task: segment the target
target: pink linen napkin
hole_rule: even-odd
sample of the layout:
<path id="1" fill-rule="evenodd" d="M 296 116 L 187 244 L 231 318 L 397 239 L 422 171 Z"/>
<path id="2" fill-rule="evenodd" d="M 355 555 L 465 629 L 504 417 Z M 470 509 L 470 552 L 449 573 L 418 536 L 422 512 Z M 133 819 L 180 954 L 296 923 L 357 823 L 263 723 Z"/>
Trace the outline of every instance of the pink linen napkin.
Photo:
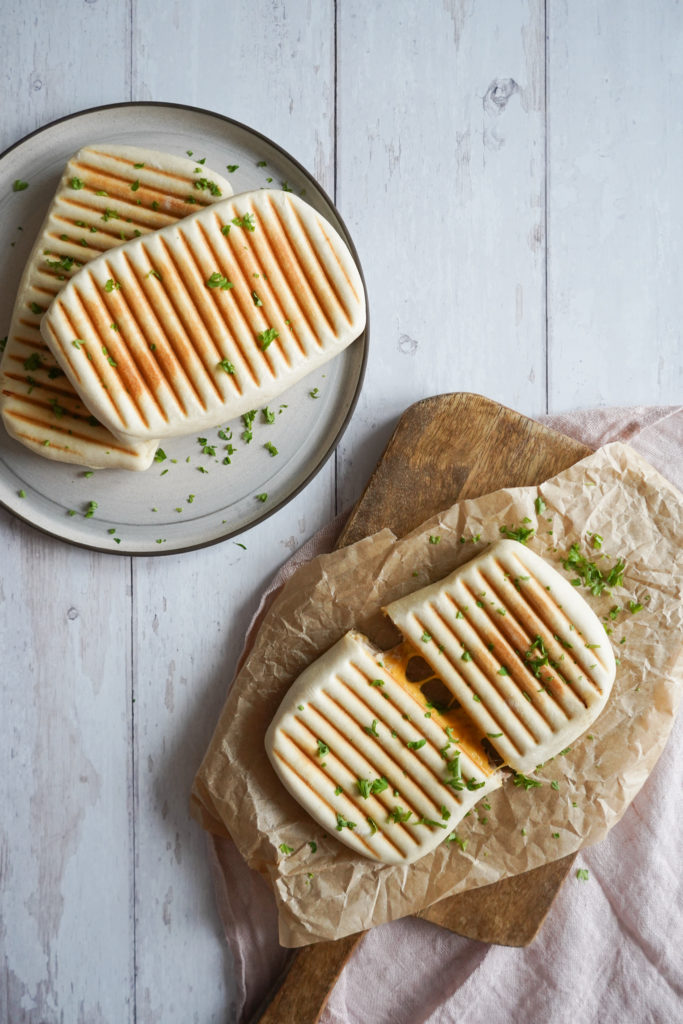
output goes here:
<path id="1" fill-rule="evenodd" d="M 577 1021 L 628 1024 L 672 1024 L 683 1019 L 683 960 L 679 953 L 683 922 L 683 727 L 679 719 L 653 773 L 624 816 L 604 842 L 581 852 L 535 943 L 523 949 L 489 945 L 467 939 L 418 918 L 407 918 L 373 928 L 343 971 L 320 1018 L 321 1024 L 446 1024 L 460 1018 L 470 1024 L 573 1024 Z M 263 879 L 248 868 L 231 841 L 209 836 L 209 847 L 220 915 L 235 962 L 238 1022 L 251 1018 L 293 954 L 278 945 L 275 900 Z M 544 423 L 594 448 L 611 441 L 626 441 L 683 491 L 683 407 L 595 409 L 542 419 Z M 341 515 L 310 540 L 283 566 L 264 595 L 247 635 L 240 665 L 275 594 L 301 563 L 322 552 L 331 550 L 346 518 Z M 577 878 L 576 870 L 588 871 L 588 879 Z"/>

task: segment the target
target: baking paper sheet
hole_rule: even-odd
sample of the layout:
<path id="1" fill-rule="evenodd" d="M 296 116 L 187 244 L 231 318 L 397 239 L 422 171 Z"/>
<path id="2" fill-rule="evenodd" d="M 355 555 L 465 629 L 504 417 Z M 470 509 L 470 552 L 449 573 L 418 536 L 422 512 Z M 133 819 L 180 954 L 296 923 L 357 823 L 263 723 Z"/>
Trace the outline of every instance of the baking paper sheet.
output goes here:
<path id="1" fill-rule="evenodd" d="M 249 865 L 267 878 L 278 903 L 281 944 L 291 947 L 340 937 L 420 910 L 448 896 L 528 870 L 600 841 L 619 819 L 644 782 L 665 745 L 683 689 L 682 585 L 683 496 L 626 444 L 610 444 L 540 486 L 500 490 L 481 498 L 460 502 L 398 541 L 388 529 L 338 552 L 317 557 L 296 572 L 267 611 L 252 648 L 238 671 L 193 789 L 192 811 L 208 831 L 231 836 Z M 485 798 L 455 829 L 462 844 L 446 843 L 413 865 L 386 867 L 356 855 L 317 825 L 279 783 L 262 746 L 265 731 L 289 685 L 301 670 L 351 628 L 358 628 L 381 646 L 390 647 L 400 638 L 381 614 L 381 605 L 443 577 L 501 536 L 499 527 L 523 524 L 535 530 L 527 545 L 570 578 L 577 576 L 560 565 L 573 542 L 606 572 L 618 557 L 626 562 L 622 586 L 595 598 L 582 586 L 580 592 L 605 622 L 619 663 L 613 692 L 602 715 L 565 755 L 554 758 L 532 776 L 543 784 L 527 791 L 512 784 L 512 773 L 501 789 Z M 546 508 L 537 516 L 534 501 L 540 495 Z M 641 611 L 629 612 L 628 601 L 644 605 Z M 594 548 L 593 534 L 602 536 L 601 548 Z M 280 843 L 292 848 L 291 855 L 280 852 Z M 621 609 L 612 620 L 608 614 L 615 605 Z"/>

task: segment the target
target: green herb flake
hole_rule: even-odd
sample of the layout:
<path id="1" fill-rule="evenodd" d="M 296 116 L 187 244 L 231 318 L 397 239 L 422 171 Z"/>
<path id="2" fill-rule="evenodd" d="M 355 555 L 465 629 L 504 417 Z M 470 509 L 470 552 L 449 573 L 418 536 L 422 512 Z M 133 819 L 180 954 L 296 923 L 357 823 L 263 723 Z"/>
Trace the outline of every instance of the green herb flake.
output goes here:
<path id="1" fill-rule="evenodd" d="M 315 854 L 317 851 L 317 843 L 314 841 L 308 841 L 308 844 L 312 854 Z"/>
<path id="2" fill-rule="evenodd" d="M 378 827 L 375 821 L 371 817 L 367 817 L 366 820 L 371 830 L 371 835 L 377 834 Z"/>
<path id="3" fill-rule="evenodd" d="M 559 791 L 559 783 L 557 780 L 553 780 L 550 785 L 553 790 L 558 791 Z"/>
<path id="4" fill-rule="evenodd" d="M 320 757 L 324 757 L 329 753 L 329 749 L 328 745 L 318 738 L 316 741 L 317 745 L 317 755 Z"/>
<path id="5" fill-rule="evenodd" d="M 235 374 L 235 368 L 233 364 L 227 359 L 220 360 L 217 365 L 217 368 L 223 370 L 226 374 L 231 375 Z"/>
<path id="6" fill-rule="evenodd" d="M 279 849 L 283 854 L 288 855 L 293 852 L 293 848 L 285 843 L 281 843 L 279 846 Z"/>
<path id="7" fill-rule="evenodd" d="M 218 271 L 216 271 L 210 275 L 210 276 L 206 281 L 206 286 L 212 289 L 218 288 L 221 290 L 228 290 L 233 288 L 234 286 L 227 278 Z"/>
<path id="8" fill-rule="evenodd" d="M 255 231 L 255 226 L 254 215 L 250 213 L 246 213 L 242 218 L 236 217 L 232 219 L 232 224 L 238 227 L 240 227 L 251 232 Z"/>
<path id="9" fill-rule="evenodd" d="M 238 169 L 239 165 L 233 164 L 229 165 L 225 165 L 227 166 L 227 170 L 231 173 L 233 173 Z"/>
<path id="10" fill-rule="evenodd" d="M 430 634 L 425 630 L 422 634 L 421 639 L 422 642 L 426 643 L 430 642 L 432 638 Z"/>
<path id="11" fill-rule="evenodd" d="M 521 773 L 515 773 L 513 777 L 513 783 L 516 787 L 520 787 L 527 791 L 533 788 L 537 788 L 542 786 L 541 782 L 524 775 Z"/>
<path id="12" fill-rule="evenodd" d="M 21 489 L 18 492 L 18 497 L 22 499 L 26 498 L 26 494 L 25 490 Z"/>
<path id="13" fill-rule="evenodd" d="M 581 868 L 576 870 L 576 876 L 577 880 L 584 881 L 589 881 L 589 869 Z"/>
<path id="14" fill-rule="evenodd" d="M 352 821 L 343 819 L 345 818 L 337 812 L 336 818 L 337 820 L 336 829 L 341 832 L 343 828 L 347 828 L 350 830 L 356 829 L 356 823 Z"/>
<path id="15" fill-rule="evenodd" d="M 251 295 L 254 305 L 258 307 L 262 307 L 263 303 L 256 291 L 252 290 Z"/>
<path id="16" fill-rule="evenodd" d="M 498 738 L 503 736 L 503 732 L 499 732 L 497 733 L 487 733 L 486 735 L 491 738 Z"/>
<path id="17" fill-rule="evenodd" d="M 461 655 L 461 660 L 465 662 L 469 662 L 472 661 L 472 657 L 471 653 L 467 650 L 466 651 L 465 649 Z"/>
<path id="18" fill-rule="evenodd" d="M 385 791 L 388 787 L 388 781 L 383 776 L 375 779 L 372 783 L 370 789 L 372 794 L 375 795 Z"/>
<path id="19" fill-rule="evenodd" d="M 363 799 L 367 799 L 370 795 L 371 791 L 371 785 L 370 780 L 358 778 L 356 781 L 358 792 Z"/>
<path id="20" fill-rule="evenodd" d="M 167 456 L 165 452 L 162 448 L 158 448 L 153 459 L 157 462 L 162 462 L 166 460 Z"/>
<path id="21" fill-rule="evenodd" d="M 503 676 L 509 676 L 509 673 L 510 674 L 508 670 L 505 666 L 501 665 L 497 672 L 498 675 Z"/>
<path id="22" fill-rule="evenodd" d="M 278 449 L 271 443 L 273 442 L 268 441 L 262 446 L 270 453 L 271 457 L 277 456 L 279 454 Z"/>
<path id="23" fill-rule="evenodd" d="M 365 726 L 364 731 L 369 735 L 379 738 L 379 735 L 377 729 L 378 720 L 375 718 L 372 722 L 371 726 Z"/>
<path id="24" fill-rule="evenodd" d="M 429 544 L 432 545 L 437 545 L 441 542 L 441 537 L 438 535 L 430 535 L 429 538 Z"/>
<path id="25" fill-rule="evenodd" d="M 628 608 L 631 614 L 635 614 L 641 610 L 643 610 L 644 604 L 629 600 L 628 603 Z"/>
<path id="26" fill-rule="evenodd" d="M 416 750 L 420 749 L 426 745 L 427 739 L 423 738 L 415 741 L 410 741 L 406 744 L 408 748 L 412 750 Z"/>
<path id="27" fill-rule="evenodd" d="M 412 810 L 405 811 L 400 805 L 396 805 L 389 814 L 387 820 L 392 821 L 397 824 L 407 822 L 412 815 Z"/>
<path id="28" fill-rule="evenodd" d="M 114 280 L 110 278 L 106 282 L 104 286 L 105 293 L 111 293 L 119 289 L 120 289 L 120 284 Z"/>
<path id="29" fill-rule="evenodd" d="M 527 541 L 535 532 L 534 528 L 530 528 L 522 526 L 515 528 L 504 525 L 499 527 L 499 532 L 504 536 L 510 539 L 515 540 L 525 545 Z"/>
<path id="30" fill-rule="evenodd" d="M 319 389 L 316 387 L 309 391 L 309 397 L 316 399 L 319 397 Z"/>
<path id="31" fill-rule="evenodd" d="M 538 495 L 534 502 L 535 510 L 538 515 L 542 514 L 542 512 L 546 510 L 546 505 L 542 497 Z"/>
<path id="32" fill-rule="evenodd" d="M 279 333 L 276 328 L 270 327 L 257 334 L 257 338 L 261 348 L 264 352 L 274 340 L 279 337 Z"/>

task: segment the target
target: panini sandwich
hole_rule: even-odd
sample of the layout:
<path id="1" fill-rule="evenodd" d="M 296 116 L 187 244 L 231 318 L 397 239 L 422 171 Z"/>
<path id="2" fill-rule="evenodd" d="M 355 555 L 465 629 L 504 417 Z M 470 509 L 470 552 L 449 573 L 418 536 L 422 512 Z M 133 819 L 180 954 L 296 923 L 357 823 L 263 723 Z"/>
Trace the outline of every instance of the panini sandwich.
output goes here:
<path id="1" fill-rule="evenodd" d="M 474 803 L 504 782 L 503 765 L 525 773 L 558 753 L 584 733 L 606 704 L 615 676 L 614 654 L 599 619 L 573 586 L 539 556 L 515 540 L 498 542 L 445 579 L 391 603 L 384 611 L 405 636 L 402 644 L 387 653 L 374 648 L 364 636 L 351 632 L 308 668 L 291 687 L 266 734 L 266 746 L 272 765 L 287 789 L 317 821 L 355 851 L 384 863 L 409 863 L 428 852 L 449 834 Z M 431 701 L 425 680 L 437 680 L 446 699 Z M 422 663 L 427 670 L 412 676 L 407 668 L 411 660 Z"/>
<path id="2" fill-rule="evenodd" d="M 223 177 L 189 159 L 136 147 L 102 144 L 85 147 L 69 160 L 28 260 L 18 290 L 0 372 L 0 409 L 7 433 L 45 458 L 97 468 L 114 467 L 145 470 L 152 461 L 156 447 L 155 440 L 133 441 L 117 438 L 96 418 L 78 394 L 41 336 L 40 322 L 48 306 L 78 270 L 124 242 L 169 225 L 197 210 L 233 194 L 230 184 Z M 113 318 L 107 326 L 108 336 L 113 335 L 117 326 Z"/>
<path id="3" fill-rule="evenodd" d="M 309 205 L 289 192 L 262 190 L 242 194 L 98 257 L 75 275 L 55 299 L 40 326 L 45 340 L 90 411 L 121 441 L 168 437 L 214 426 L 268 402 L 292 384 L 333 357 L 360 335 L 365 325 L 364 289 L 352 255 L 337 232 Z"/>

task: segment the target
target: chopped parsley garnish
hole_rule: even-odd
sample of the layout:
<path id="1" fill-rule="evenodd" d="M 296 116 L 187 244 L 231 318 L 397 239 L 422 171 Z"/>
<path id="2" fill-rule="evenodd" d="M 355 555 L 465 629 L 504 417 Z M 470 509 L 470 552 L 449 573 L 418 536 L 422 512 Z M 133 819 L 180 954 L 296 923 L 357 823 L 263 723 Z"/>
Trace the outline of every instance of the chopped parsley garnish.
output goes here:
<path id="1" fill-rule="evenodd" d="M 382 776 L 374 780 L 371 785 L 371 793 L 376 795 L 384 791 L 388 788 L 388 781 Z"/>
<path id="2" fill-rule="evenodd" d="M 268 497 L 268 493 L 264 492 L 262 493 L 261 493 L 256 496 L 259 501 L 263 503 L 267 502 Z"/>
<path id="3" fill-rule="evenodd" d="M 22 489 L 18 491 L 18 497 L 22 499 L 26 497 L 26 493 L 25 490 Z"/>
<path id="4" fill-rule="evenodd" d="M 436 827 L 443 829 L 447 829 L 447 824 L 442 821 L 437 821 L 430 819 L 424 818 L 418 819 L 418 824 L 427 825 L 427 826 Z"/>
<path id="5" fill-rule="evenodd" d="M 293 853 L 293 848 L 285 843 L 281 843 L 279 846 L 279 851 L 286 855 Z"/>
<path id="6" fill-rule="evenodd" d="M 536 513 L 539 515 L 546 510 L 546 505 L 542 497 L 539 496 L 535 498 L 534 504 Z"/>
<path id="7" fill-rule="evenodd" d="M 387 820 L 396 823 L 405 823 L 412 815 L 412 810 L 405 811 L 400 805 L 396 805 L 389 814 Z"/>
<path id="8" fill-rule="evenodd" d="M 341 832 L 343 828 L 347 828 L 352 830 L 356 827 L 356 823 L 349 820 L 345 820 L 338 812 L 336 816 L 337 821 L 336 830 Z"/>
<path id="9" fill-rule="evenodd" d="M 263 446 L 270 454 L 273 457 L 279 455 L 278 449 L 271 443 L 273 442 L 267 441 Z"/>
<path id="10" fill-rule="evenodd" d="M 264 352 L 274 340 L 279 337 L 279 333 L 277 329 L 273 327 L 270 327 L 257 334 L 257 338 L 261 348 Z"/>
<path id="11" fill-rule="evenodd" d="M 578 880 L 585 881 L 589 880 L 589 869 L 581 868 L 576 870 L 576 877 Z"/>
<path id="12" fill-rule="evenodd" d="M 606 575 L 594 562 L 590 562 L 580 551 L 578 543 L 574 543 L 570 548 L 567 558 L 562 562 L 564 568 L 577 573 L 577 578 L 571 581 L 574 586 L 579 586 L 583 583 L 594 596 L 599 596 L 605 590 L 623 584 L 624 561 L 619 560 L 614 564 Z"/>
<path id="13" fill-rule="evenodd" d="M 360 795 L 363 799 L 367 799 L 370 795 L 371 791 L 371 785 L 370 780 L 366 779 L 362 779 L 358 778 L 356 782 L 357 788 Z"/>
<path id="14" fill-rule="evenodd" d="M 370 827 L 371 831 L 371 835 L 377 834 L 378 827 L 375 821 L 371 817 L 367 817 L 366 820 Z"/>
<path id="15" fill-rule="evenodd" d="M 335 787 L 334 794 L 338 796 L 342 794 L 343 790 L 341 786 L 338 785 Z"/>
<path id="16" fill-rule="evenodd" d="M 442 538 L 438 535 L 430 535 L 429 538 L 429 544 L 432 545 L 436 545 L 440 543 L 441 539 Z"/>
<path id="17" fill-rule="evenodd" d="M 427 742 L 425 738 L 414 741 L 410 741 L 406 744 L 409 749 L 413 750 L 417 750 L 422 748 Z"/>
<path id="18" fill-rule="evenodd" d="M 374 687 L 380 687 L 385 685 L 384 680 L 380 679 L 369 680 L 369 685 L 373 686 Z"/>
<path id="19" fill-rule="evenodd" d="M 15 192 L 26 190 L 29 186 L 28 182 L 17 179 L 13 182 L 12 190 Z"/>
<path id="20" fill-rule="evenodd" d="M 632 600 L 628 600 L 628 606 L 629 610 L 632 614 L 636 614 L 638 612 L 643 609 L 644 605 L 641 603 L 636 602 Z"/>
<path id="21" fill-rule="evenodd" d="M 267 408 L 269 407 L 264 407 L 262 410 L 263 418 L 266 423 L 271 424 L 275 421 L 275 413 Z"/>
<path id="22" fill-rule="evenodd" d="M 497 674 L 501 676 L 509 676 L 509 672 L 507 668 L 505 666 L 501 665 L 502 666 L 498 669 Z"/>
<path id="23" fill-rule="evenodd" d="M 105 292 L 110 293 L 116 290 L 120 289 L 120 284 L 112 279 L 108 279 L 104 286 Z"/>
<path id="24" fill-rule="evenodd" d="M 31 312 L 37 315 L 41 314 L 45 312 L 45 308 L 34 302 L 31 302 L 30 305 Z"/>
<path id="25" fill-rule="evenodd" d="M 329 753 L 329 749 L 328 745 L 318 738 L 316 741 L 317 745 L 317 755 L 320 757 L 324 757 Z"/>
<path id="26" fill-rule="evenodd" d="M 224 359 L 218 362 L 217 367 L 223 370 L 227 374 L 231 375 L 235 373 L 235 367 L 228 359 Z"/>
<path id="27" fill-rule="evenodd" d="M 472 657 L 471 653 L 467 650 L 464 650 L 461 656 L 461 661 L 462 659 L 465 663 L 466 662 L 472 661 Z"/>
<path id="28" fill-rule="evenodd" d="M 513 784 L 517 787 L 522 787 L 526 791 L 533 788 L 537 788 L 542 786 L 542 783 L 538 780 L 526 776 L 521 773 L 515 773 L 513 777 Z"/>
<path id="29" fill-rule="evenodd" d="M 231 173 L 235 172 L 238 169 L 239 165 L 232 164 L 230 165 L 225 165 L 227 166 L 227 170 Z"/>
<path id="30" fill-rule="evenodd" d="M 522 526 L 514 528 L 504 525 L 499 528 L 499 532 L 506 537 L 517 541 L 523 544 L 534 534 L 535 529 Z"/>
<path id="31" fill-rule="evenodd" d="M 559 791 L 559 783 L 557 780 L 553 780 L 550 785 L 553 790 L 558 791 Z"/>
<path id="32" fill-rule="evenodd" d="M 222 290 L 228 290 L 233 288 L 233 284 L 223 275 L 216 271 L 207 279 L 206 283 L 207 287 L 214 289 L 219 288 Z"/>
<path id="33" fill-rule="evenodd" d="M 212 196 L 219 197 L 223 194 L 216 183 L 204 177 L 196 180 L 193 184 L 194 188 L 201 191 L 208 190 Z"/>
<path id="34" fill-rule="evenodd" d="M 158 448 L 153 459 L 157 462 L 162 462 L 166 460 L 167 456 L 165 452 L 162 448 Z"/>
<path id="35" fill-rule="evenodd" d="M 314 841 L 309 841 L 308 844 L 310 848 L 311 852 L 313 854 L 317 852 L 317 843 Z"/>
<path id="36" fill-rule="evenodd" d="M 250 213 L 246 213 L 242 218 L 236 217 L 232 219 L 232 223 L 236 226 L 241 227 L 248 231 L 253 232 L 255 229 L 254 215 Z"/>
<path id="37" fill-rule="evenodd" d="M 260 307 L 264 305 L 262 301 L 256 292 L 256 291 L 252 290 L 251 294 L 253 302 L 255 306 Z"/>
<path id="38" fill-rule="evenodd" d="M 494 738 L 498 738 L 503 736 L 503 732 L 499 732 L 497 733 L 486 733 L 487 737 Z"/>
<path id="39" fill-rule="evenodd" d="M 24 369 L 31 371 L 34 371 L 42 368 L 43 366 L 39 352 L 33 352 L 24 362 Z"/>
<path id="40" fill-rule="evenodd" d="M 98 507 L 98 503 L 91 500 L 88 504 L 87 510 L 84 514 L 84 518 L 90 518 L 94 516 L 94 514 Z"/>
<path id="41" fill-rule="evenodd" d="M 319 390 L 317 386 L 310 391 L 309 392 L 309 397 L 316 399 L 319 397 Z"/>
<path id="42" fill-rule="evenodd" d="M 427 643 L 432 640 L 431 634 L 425 630 L 422 634 L 421 639 L 422 642 Z"/>
<path id="43" fill-rule="evenodd" d="M 256 163 L 257 168 L 258 167 L 263 167 L 267 166 L 267 164 L 265 160 L 261 160 Z"/>
<path id="44" fill-rule="evenodd" d="M 369 735 L 379 738 L 377 730 L 378 719 L 373 719 L 371 726 L 365 726 L 364 731 Z"/>

